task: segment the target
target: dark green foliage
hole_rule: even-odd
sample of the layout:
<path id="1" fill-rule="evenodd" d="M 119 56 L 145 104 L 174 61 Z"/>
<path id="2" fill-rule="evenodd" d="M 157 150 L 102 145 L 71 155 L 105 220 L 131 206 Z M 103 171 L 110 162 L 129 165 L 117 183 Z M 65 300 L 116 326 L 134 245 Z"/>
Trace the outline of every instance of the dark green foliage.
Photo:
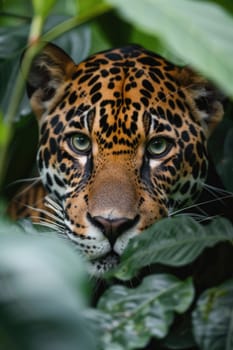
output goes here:
<path id="1" fill-rule="evenodd" d="M 205 227 L 202 226 L 189 216 L 182 216 L 161 220 L 153 225 L 141 235 L 130 242 L 122 257 L 120 266 L 111 273 L 121 279 L 126 280 L 132 278 L 143 267 L 154 264 L 160 264 L 172 266 L 184 266 L 194 261 L 201 253 L 205 249 L 213 246 L 222 241 L 233 241 L 233 229 L 231 224 L 227 220 L 221 219 L 215 219 L 212 223 Z"/>
<path id="2" fill-rule="evenodd" d="M 196 309 L 193 313 L 193 326 L 195 338 L 201 349 L 206 350 L 223 350 L 221 349 L 229 350 L 233 349 L 233 326 L 232 322 L 233 312 L 233 281 L 232 279 L 217 287 L 206 290 L 201 296 L 198 301 Z"/>
<path id="3" fill-rule="evenodd" d="M 17 226 L 1 221 L 0 234 L 0 242 L 1 248 L 0 259 L 0 349 L 14 350 L 57 349 L 77 349 L 77 343 L 80 350 L 96 349 L 94 331 L 82 314 L 87 305 L 89 292 L 87 277 L 84 271 L 84 263 L 74 251 L 64 242 L 55 237 L 41 236 L 30 226 L 30 235 Z"/>

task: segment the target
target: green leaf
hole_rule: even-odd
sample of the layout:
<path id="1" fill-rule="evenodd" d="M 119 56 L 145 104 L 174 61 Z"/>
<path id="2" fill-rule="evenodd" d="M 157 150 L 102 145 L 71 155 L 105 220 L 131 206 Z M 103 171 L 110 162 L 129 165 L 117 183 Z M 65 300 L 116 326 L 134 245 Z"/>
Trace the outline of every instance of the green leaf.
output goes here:
<path id="1" fill-rule="evenodd" d="M 0 4 L 0 14 L 1 12 L 0 21 L 0 27 L 5 26 L 7 26 L 10 30 L 9 26 L 12 26 L 19 27 L 19 25 L 28 21 L 30 21 L 30 18 L 33 12 L 32 5 L 32 1 L 30 0 L 19 1 L 15 0 L 8 0 L 6 1 L 1 1 Z M 14 45 L 13 41 L 11 45 Z"/>
<path id="2" fill-rule="evenodd" d="M 121 16 L 127 19 L 136 26 L 149 33 L 157 36 L 183 60 L 194 67 L 208 77 L 218 83 L 221 88 L 229 94 L 233 95 L 233 86 L 232 82 L 233 70 L 233 64 L 232 60 L 233 54 L 233 20 L 231 16 L 220 7 L 212 3 L 190 0 L 127 0 L 108 0 L 108 2 L 114 5 L 120 12 Z"/>
<path id="3" fill-rule="evenodd" d="M 5 113 L 9 105 L 12 92 L 19 69 L 19 61 L 26 44 L 29 27 L 30 26 L 24 25 L 23 26 L 10 28 L 0 28 L 0 39 L 2 43 L 0 50 L 0 74 L 1 78 L 0 85 L 0 103 L 2 111 Z M 8 45 L 9 41 L 12 42 L 12 45 Z"/>
<path id="4" fill-rule="evenodd" d="M 199 299 L 197 305 L 196 309 L 193 313 L 193 326 L 195 338 L 201 350 L 233 350 L 233 279 L 232 279 L 215 288 L 212 288 L 204 292 Z"/>
<path id="5" fill-rule="evenodd" d="M 66 349 L 73 350 L 91 350 L 95 349 L 94 341 L 91 328 L 86 322 L 82 313 L 87 306 L 89 291 L 84 265 L 81 259 L 68 243 L 52 236 L 48 237 L 40 237 L 33 228 L 29 228 L 31 235 L 24 233 L 25 229 L 1 220 L 0 249 L 0 338 L 1 348 L 7 350 L 33 350 L 37 349 L 50 350 Z"/>
<path id="6" fill-rule="evenodd" d="M 157 37 L 155 35 L 149 34 L 144 31 L 142 31 L 135 27 L 133 27 L 131 31 L 131 36 L 130 34 L 129 42 L 136 43 L 141 45 L 149 50 L 153 51 L 169 60 L 178 65 L 182 65 L 185 63 L 175 55 L 173 50 L 169 50 L 167 46 Z"/>
<path id="7" fill-rule="evenodd" d="M 106 33 L 102 30 L 101 29 L 97 21 L 93 21 L 91 24 L 91 43 L 90 54 L 95 54 L 96 52 L 103 51 L 109 49 L 110 46 L 111 48 L 111 44 L 107 37 Z"/>
<path id="8" fill-rule="evenodd" d="M 187 310 L 193 300 L 194 292 L 191 279 L 184 281 L 180 281 L 175 277 L 164 274 L 152 275 L 145 278 L 140 286 L 134 289 L 130 289 L 120 285 L 116 285 L 107 290 L 100 300 L 97 308 L 106 315 L 103 323 L 101 317 L 98 321 L 101 325 L 104 332 L 102 339 L 104 349 L 108 349 L 117 348 L 117 345 L 126 350 L 131 349 L 144 347 L 148 342 L 151 337 L 161 338 L 165 337 L 174 318 L 174 313 L 182 313 Z"/>
<path id="9" fill-rule="evenodd" d="M 56 0 L 56 2 L 53 8 L 52 14 L 58 14 L 72 16 L 76 16 L 78 12 L 78 3 L 77 5 L 78 0 L 65 0 L 67 1 L 61 0 Z"/>
<path id="10" fill-rule="evenodd" d="M 190 217 L 186 216 L 179 216 L 181 217 L 167 218 L 159 221 L 153 225 L 148 229 L 130 241 L 128 246 L 123 254 L 119 267 L 115 271 L 109 272 L 123 280 L 131 279 L 140 268 L 154 264 L 159 263 L 171 266 L 182 266 L 194 261 L 205 248 L 214 246 L 217 242 L 233 240 L 233 228 L 230 222 L 221 218 L 216 219 L 211 223 L 205 227 L 202 226 Z"/>
<path id="11" fill-rule="evenodd" d="M 57 38 L 54 43 L 59 46 L 72 57 L 74 61 L 78 63 L 87 57 L 89 53 L 91 44 L 91 30 L 89 25 L 83 25 L 70 31 L 65 33 Z M 65 21 L 65 16 L 52 16 L 49 20 L 49 27 L 57 25 L 57 23 L 61 22 L 61 18 Z M 46 25 L 46 30 L 48 28 Z"/>
<path id="12" fill-rule="evenodd" d="M 29 28 L 30 27 L 25 25 L 17 28 L 0 28 L 0 39 L 2 43 L 0 47 L 0 73 L 1 77 L 0 86 L 0 102 L 3 112 L 7 110 L 14 85 L 15 85 L 15 78 L 19 70 L 19 64 L 20 58 L 26 45 Z M 88 26 L 81 26 L 70 31 L 61 36 L 54 41 L 57 45 L 62 47 L 76 62 L 79 62 L 85 58 L 89 53 L 91 42 L 91 32 Z M 44 32 L 48 31 L 48 30 L 67 19 L 67 16 L 50 16 L 44 27 Z M 28 98 L 24 98 L 18 111 L 18 114 L 15 118 L 16 120 L 22 116 L 28 114 L 30 111 L 28 100 Z M 9 41 L 11 41 L 13 45 L 8 45 Z"/>
<path id="13" fill-rule="evenodd" d="M 208 0 L 208 1 L 214 2 L 220 5 L 226 9 L 230 14 L 230 11 L 233 15 L 233 3 L 231 1 L 227 0 Z"/>

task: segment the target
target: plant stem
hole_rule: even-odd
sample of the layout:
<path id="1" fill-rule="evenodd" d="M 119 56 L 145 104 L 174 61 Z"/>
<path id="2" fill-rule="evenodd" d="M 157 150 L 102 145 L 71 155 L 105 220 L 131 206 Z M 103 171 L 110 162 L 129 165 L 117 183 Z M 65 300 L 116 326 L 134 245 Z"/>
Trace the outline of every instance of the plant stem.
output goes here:
<path id="1" fill-rule="evenodd" d="M 0 159 L 0 186 L 3 183 L 5 176 L 8 164 L 7 159 L 7 153 L 8 149 L 13 133 L 13 127 L 14 119 L 17 113 L 23 93 L 25 85 L 24 77 L 28 75 L 31 64 L 34 57 L 38 51 L 39 47 L 39 39 L 42 31 L 43 25 L 43 18 L 40 16 L 34 16 L 32 20 L 29 36 L 28 42 L 32 45 L 31 49 L 27 50 L 24 56 L 22 63 L 23 78 L 21 71 L 17 74 L 15 85 L 9 102 L 9 106 L 4 119 L 4 126 L 6 133 L 4 142 L 1 146 Z"/>
<path id="2" fill-rule="evenodd" d="M 7 153 L 11 139 L 13 134 L 13 130 L 12 126 L 23 94 L 25 83 L 25 79 L 29 72 L 31 64 L 35 56 L 43 46 L 45 42 L 53 40 L 62 34 L 97 17 L 113 9 L 112 6 L 105 4 L 101 4 L 94 9 L 90 14 L 85 14 L 78 17 L 74 17 L 59 24 L 42 36 L 41 35 L 45 18 L 35 15 L 32 20 L 28 42 L 31 47 L 26 52 L 22 64 L 23 78 L 21 72 L 18 74 L 9 105 L 4 121 L 6 129 L 6 136 L 3 145 L 0 145 L 0 186 L 3 182 L 7 168 Z"/>
<path id="3" fill-rule="evenodd" d="M 28 42 L 29 45 L 33 45 L 34 43 L 39 41 L 41 33 L 42 33 L 43 26 L 44 22 L 44 18 L 43 17 L 39 15 L 35 15 L 33 18 L 31 25 L 29 37 Z"/>

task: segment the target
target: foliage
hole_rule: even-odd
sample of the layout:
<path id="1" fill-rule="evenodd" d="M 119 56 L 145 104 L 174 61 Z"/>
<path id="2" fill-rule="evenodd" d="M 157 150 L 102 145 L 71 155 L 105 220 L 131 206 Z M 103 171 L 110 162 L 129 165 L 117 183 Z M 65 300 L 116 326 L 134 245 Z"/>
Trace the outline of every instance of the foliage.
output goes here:
<path id="1" fill-rule="evenodd" d="M 1 221 L 0 236 L 1 247 L 0 262 L 0 313 L 1 317 L 0 326 L 0 339 L 1 349 L 73 349 L 77 349 L 77 343 L 80 350 L 95 349 L 94 333 L 82 314 L 87 305 L 89 292 L 88 288 L 87 277 L 84 272 L 84 264 L 80 257 L 69 247 L 57 238 L 46 236 L 41 238 L 32 227 L 28 228 L 30 235 L 18 226 Z M 73 266 L 73 270 L 69 267 Z"/>
<path id="2" fill-rule="evenodd" d="M 233 74 L 233 70 L 231 58 L 233 53 L 233 46 L 229 43 L 233 41 L 233 27 L 232 18 L 221 10 L 219 7 L 204 3 L 200 4 L 198 1 L 176 0 L 159 0 L 155 1 L 151 0 L 139 1 L 130 0 L 126 2 L 123 0 L 111 0 L 110 2 L 116 5 L 120 9 L 122 15 L 137 25 L 145 31 L 151 33 L 157 33 L 170 48 L 181 58 L 187 63 L 191 64 L 215 81 L 227 92 L 232 95 L 233 93 L 231 78 Z M 218 52 L 215 51 L 218 47 Z"/>
<path id="3" fill-rule="evenodd" d="M 164 219 L 157 222 L 148 229 L 142 234 L 130 242 L 121 259 L 121 262 L 115 271 L 111 271 L 109 275 L 114 275 L 123 280 L 128 280 L 135 276 L 138 271 L 143 267 L 154 264 L 162 264 L 172 266 L 181 266 L 189 264 L 197 258 L 204 249 L 213 246 L 217 243 L 222 241 L 233 240 L 233 232 L 232 225 L 226 219 L 216 219 L 206 227 L 201 226 L 200 224 L 190 217 L 184 216 L 179 217 Z"/>
<path id="4" fill-rule="evenodd" d="M 206 349 L 220 350 L 222 349 L 229 350 L 233 348 L 233 326 L 232 322 L 233 308 L 233 280 L 230 280 L 217 287 L 209 289 L 202 294 L 197 304 L 197 307 L 193 315 L 194 334 L 198 344 L 200 345 L 201 349 L 208 350 Z"/>
<path id="5" fill-rule="evenodd" d="M 193 300 L 194 292 L 191 279 L 182 282 L 173 276 L 164 274 L 146 276 L 138 288 L 133 289 L 122 286 L 113 286 L 103 295 L 98 304 L 98 308 L 108 315 L 108 324 L 101 325 L 104 332 L 102 345 L 104 349 L 110 349 L 117 345 L 123 349 L 128 349 L 143 348 L 148 342 L 151 336 L 159 338 L 163 338 L 167 335 L 169 328 L 173 321 L 175 313 L 182 313 L 189 308 Z"/>
<path id="6" fill-rule="evenodd" d="M 119 268 L 105 277 L 107 286 L 106 290 L 98 299 L 96 306 L 91 305 L 91 287 L 86 272 L 86 267 L 69 241 L 57 239 L 52 232 L 40 235 L 32 226 L 11 224 L 3 217 L 0 222 L 0 344 L 2 349 L 111 349 L 115 350 L 145 348 L 153 337 L 153 348 L 164 350 L 171 349 L 233 350 L 232 305 L 232 279 L 225 281 L 224 266 L 219 266 L 219 250 L 224 242 L 232 242 L 233 228 L 227 220 L 217 218 L 204 227 L 189 217 L 180 216 L 162 220 L 132 241 L 123 256 Z M 0 3 L 0 75 L 0 181 L 3 189 L 15 180 L 27 176 L 35 158 L 37 128 L 24 94 L 24 80 L 19 70 L 19 63 L 22 52 L 29 43 L 32 48 L 23 60 L 23 69 L 26 74 L 34 57 L 44 41 L 53 41 L 63 48 L 78 62 L 89 54 L 115 46 L 135 42 L 164 55 L 172 61 L 188 63 L 220 86 L 232 98 L 233 57 L 233 7 L 228 0 L 203 1 L 199 0 L 66 0 L 26 0 L 22 2 L 9 0 Z M 210 151 L 227 190 L 233 191 L 233 134 L 232 101 L 227 104 L 225 119 L 210 141 Z M 202 261 L 203 253 L 214 254 L 216 280 L 201 286 L 192 265 Z M 141 273 L 150 275 L 141 279 L 140 270 L 150 264 L 149 271 Z M 211 268 L 212 261 L 207 254 L 204 258 L 205 266 Z M 10 194 L 15 192 L 17 185 L 6 192 Z M 3 213 L 4 204 L 2 200 L 0 209 Z M 133 276 L 137 277 L 127 282 Z"/>

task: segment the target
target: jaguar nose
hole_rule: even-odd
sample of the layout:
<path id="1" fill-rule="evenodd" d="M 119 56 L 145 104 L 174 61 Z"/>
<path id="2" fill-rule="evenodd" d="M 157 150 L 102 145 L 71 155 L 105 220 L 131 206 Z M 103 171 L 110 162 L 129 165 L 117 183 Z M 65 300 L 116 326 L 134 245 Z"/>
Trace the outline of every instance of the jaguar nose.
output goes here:
<path id="1" fill-rule="evenodd" d="M 109 219 L 101 216 L 96 216 L 92 217 L 89 213 L 88 218 L 91 222 L 93 224 L 100 229 L 109 241 L 112 247 L 113 247 L 118 237 L 125 232 L 134 226 L 135 226 L 139 219 L 139 215 L 132 219 L 126 218 Z"/>

